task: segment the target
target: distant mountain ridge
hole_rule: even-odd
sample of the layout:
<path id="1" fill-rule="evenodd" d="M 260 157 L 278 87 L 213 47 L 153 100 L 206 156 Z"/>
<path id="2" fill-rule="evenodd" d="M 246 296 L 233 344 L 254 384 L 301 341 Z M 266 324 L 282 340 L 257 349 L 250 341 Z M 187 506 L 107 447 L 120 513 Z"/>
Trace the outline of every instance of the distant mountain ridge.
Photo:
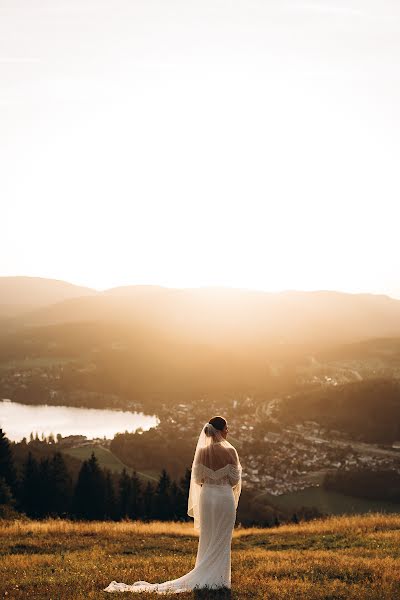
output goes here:
<path id="1" fill-rule="evenodd" d="M 353 342 L 374 337 L 392 337 L 400 335 L 400 301 L 385 295 L 365 294 L 352 294 L 328 290 L 314 291 L 294 291 L 270 292 L 232 288 L 214 287 L 179 289 L 145 285 L 123 286 L 102 291 L 75 285 L 58 280 L 30 277 L 0 277 L 0 306 L 15 306 L 14 314 L 10 315 L 10 309 L 2 312 L 2 330 L 9 332 L 22 328 L 75 322 L 113 320 L 133 325 L 139 323 L 183 339 L 208 343 L 221 341 L 254 346 L 266 340 L 276 343 L 300 343 L 313 341 L 334 343 Z"/>
<path id="2" fill-rule="evenodd" d="M 22 314 L 35 309 L 76 297 L 93 295 L 98 292 L 87 287 L 78 286 L 65 281 L 38 277 L 12 276 L 7 277 L 0 277 L 0 318 L 4 318 L 11 317 Z"/>

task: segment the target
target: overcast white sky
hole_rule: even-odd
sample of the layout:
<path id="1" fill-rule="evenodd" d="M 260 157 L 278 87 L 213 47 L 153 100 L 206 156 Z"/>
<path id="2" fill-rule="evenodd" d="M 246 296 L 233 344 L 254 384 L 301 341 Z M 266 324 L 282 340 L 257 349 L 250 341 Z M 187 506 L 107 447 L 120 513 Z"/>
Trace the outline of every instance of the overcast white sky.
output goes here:
<path id="1" fill-rule="evenodd" d="M 0 0 L 0 189 L 2 224 L 0 240 L 0 274 L 51 277 L 101 289 L 118 285 L 144 283 L 180 287 L 219 285 L 271 290 L 296 289 L 329 289 L 386 293 L 400 298 L 399 204 L 400 112 L 400 3 L 393 1 L 316 0 L 312 1 L 222 0 Z"/>

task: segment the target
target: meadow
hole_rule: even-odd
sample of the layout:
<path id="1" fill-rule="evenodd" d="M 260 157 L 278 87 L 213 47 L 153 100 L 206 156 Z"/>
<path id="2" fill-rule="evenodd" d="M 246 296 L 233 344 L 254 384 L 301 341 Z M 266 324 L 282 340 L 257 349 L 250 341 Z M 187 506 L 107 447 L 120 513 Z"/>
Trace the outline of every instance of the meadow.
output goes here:
<path id="1" fill-rule="evenodd" d="M 179 594 L 180 598 L 218 599 L 309 600 L 396 600 L 400 598 L 400 514 L 369 513 L 365 515 L 339 516 L 264 529 L 260 528 L 235 528 L 232 543 L 232 589 L 219 591 L 203 590 Z M 43 521 L 19 520 L 0 520 L 0 597 L 10 599 L 84 600 L 115 597 L 102 591 L 112 580 L 131 583 L 137 580 L 159 582 L 177 578 L 194 568 L 199 534 L 193 529 L 193 523 L 154 522 L 146 523 L 132 521 L 114 522 L 79 522 L 49 519 Z M 134 597 L 153 598 L 164 597 L 153 593 L 141 593 Z"/>
<path id="2" fill-rule="evenodd" d="M 124 468 L 128 474 L 133 475 L 134 469 L 126 465 L 113 453 L 109 449 L 98 444 L 87 444 L 85 445 L 75 446 L 71 448 L 64 449 L 63 452 L 81 460 L 89 460 L 93 451 L 101 468 L 106 468 L 113 472 L 121 473 Z M 146 483 L 148 480 L 158 482 L 159 473 L 155 471 L 148 471 L 146 472 L 136 471 L 137 475 Z"/>

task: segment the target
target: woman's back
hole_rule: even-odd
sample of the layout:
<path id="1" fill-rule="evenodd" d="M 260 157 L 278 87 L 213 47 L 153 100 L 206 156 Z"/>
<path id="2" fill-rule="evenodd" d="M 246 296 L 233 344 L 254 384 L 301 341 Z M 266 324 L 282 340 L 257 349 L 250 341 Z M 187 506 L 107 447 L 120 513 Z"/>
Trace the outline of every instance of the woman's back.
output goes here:
<path id="1" fill-rule="evenodd" d="M 240 465 L 238 455 L 236 450 L 228 441 L 213 444 L 207 448 L 204 448 L 199 451 L 196 462 L 193 467 L 193 476 L 197 484 L 225 485 L 236 486 L 240 478 L 239 465 Z"/>

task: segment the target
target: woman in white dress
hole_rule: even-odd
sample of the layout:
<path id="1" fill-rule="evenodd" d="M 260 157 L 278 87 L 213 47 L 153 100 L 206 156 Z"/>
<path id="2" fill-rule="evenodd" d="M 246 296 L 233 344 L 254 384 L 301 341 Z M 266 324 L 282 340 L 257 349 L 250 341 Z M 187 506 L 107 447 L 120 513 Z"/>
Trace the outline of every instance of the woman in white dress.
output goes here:
<path id="1" fill-rule="evenodd" d="M 226 420 L 220 416 L 216 416 L 203 426 L 197 444 L 192 465 L 188 502 L 188 515 L 194 518 L 194 528 L 199 530 L 199 540 L 195 566 L 190 572 L 176 579 L 160 583 L 151 583 L 144 581 L 137 581 L 131 585 L 114 581 L 103 591 L 114 592 L 141 592 L 150 591 L 162 594 L 174 594 L 204 588 L 212 589 L 231 588 L 231 549 L 232 535 L 236 518 L 236 511 L 241 491 L 241 480 L 242 470 L 237 451 L 226 439 L 228 431 Z"/>

